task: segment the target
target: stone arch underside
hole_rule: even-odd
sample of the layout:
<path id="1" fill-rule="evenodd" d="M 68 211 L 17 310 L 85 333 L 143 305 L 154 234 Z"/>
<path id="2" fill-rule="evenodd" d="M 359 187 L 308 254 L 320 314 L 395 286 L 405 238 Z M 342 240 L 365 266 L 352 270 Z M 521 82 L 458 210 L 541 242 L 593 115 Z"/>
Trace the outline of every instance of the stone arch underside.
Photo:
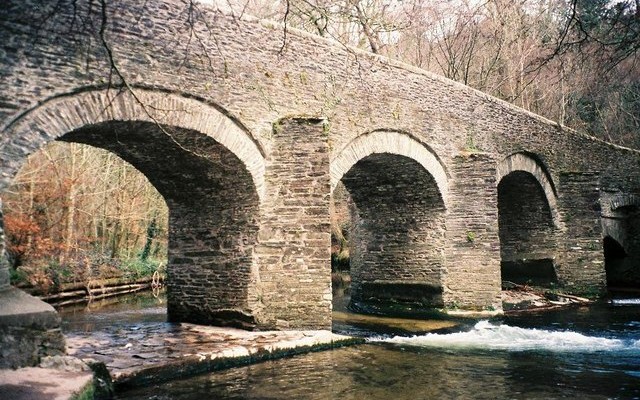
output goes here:
<path id="1" fill-rule="evenodd" d="M 527 155 L 519 153 L 508 157 L 498 167 L 498 215 L 501 261 L 501 272 L 503 284 L 507 281 L 522 284 L 548 285 L 559 281 L 555 270 L 556 248 L 556 233 L 558 222 L 556 193 L 550 177 L 539 163 Z"/>
<path id="2" fill-rule="evenodd" d="M 135 98 L 130 92 L 118 92 L 114 90 L 101 90 L 89 91 L 53 98 L 22 115 L 4 128 L 0 142 L 0 189 L 6 188 L 21 165 L 24 157 L 40 148 L 47 142 L 81 127 L 108 121 L 143 121 L 196 131 L 215 140 L 239 158 L 250 173 L 259 197 L 263 198 L 265 189 L 264 184 L 265 162 L 263 153 L 250 134 L 216 108 L 195 99 L 158 91 L 135 89 Z"/>
<path id="3" fill-rule="evenodd" d="M 636 195 L 616 195 L 602 208 L 603 247 L 607 285 L 610 291 L 614 292 L 619 291 L 640 290 L 640 197 Z"/>
<path id="4" fill-rule="evenodd" d="M 409 135 L 404 133 L 392 131 L 381 130 L 367 133 L 359 136 L 344 147 L 332 161 L 330 169 L 331 179 L 331 190 L 333 191 L 340 180 L 358 162 L 369 155 L 383 153 L 393 154 L 406 157 L 415 161 L 423 167 L 433 178 L 443 200 L 446 204 L 448 192 L 448 177 L 445 169 L 436 155 L 424 145 Z"/>
<path id="5" fill-rule="evenodd" d="M 167 272 L 168 315 L 170 320 L 244 327 L 253 327 L 256 323 L 248 302 L 258 230 L 260 198 L 258 187 L 263 160 L 243 161 L 253 149 L 246 139 L 232 137 L 236 124 L 215 119 L 194 120 L 204 108 L 187 108 L 180 98 L 170 98 L 155 103 L 154 108 L 167 110 L 162 124 L 155 121 L 135 106 L 118 97 L 104 109 L 104 93 L 84 93 L 66 103 L 59 101 L 43 110 L 36 110 L 27 121 L 18 121 L 10 131 L 19 139 L 2 145 L 3 155 L 18 147 L 23 149 L 22 157 L 52 139 L 87 144 L 111 151 L 141 171 L 164 197 L 169 209 L 169 248 Z M 21 160 L 17 157 L 9 161 L 9 168 L 2 168 L 3 179 Z M 209 134 L 180 125 L 197 126 L 215 133 Z M 186 117 L 181 115 L 180 109 L 194 111 Z M 176 125 L 171 125 L 170 113 L 174 113 Z M 246 151 L 238 154 L 226 146 Z"/>
<path id="6" fill-rule="evenodd" d="M 503 160 L 497 167 L 497 180 L 498 184 L 506 175 L 516 171 L 528 172 L 538 183 L 543 192 L 544 196 L 549 207 L 554 225 L 559 228 L 561 224 L 558 213 L 557 196 L 556 189 L 550 174 L 546 170 L 545 166 L 528 154 L 522 153 L 514 153 Z"/>
<path id="7" fill-rule="evenodd" d="M 349 193 L 353 202 L 351 230 L 350 235 L 351 307 L 358 310 L 383 312 L 388 305 L 407 305 L 421 308 L 442 307 L 442 275 L 444 266 L 445 226 L 445 206 L 443 189 L 447 190 L 446 174 L 435 157 L 417 142 L 413 142 L 406 136 L 397 136 L 392 140 L 382 140 L 377 144 L 362 142 L 351 145 L 336 158 L 339 162 L 332 165 L 332 190 L 338 182 L 333 179 L 340 179 Z M 383 137 L 381 133 L 375 132 L 367 140 Z M 430 155 L 426 158 L 419 158 L 426 152 Z M 345 174 L 340 173 L 343 168 L 349 168 Z"/>

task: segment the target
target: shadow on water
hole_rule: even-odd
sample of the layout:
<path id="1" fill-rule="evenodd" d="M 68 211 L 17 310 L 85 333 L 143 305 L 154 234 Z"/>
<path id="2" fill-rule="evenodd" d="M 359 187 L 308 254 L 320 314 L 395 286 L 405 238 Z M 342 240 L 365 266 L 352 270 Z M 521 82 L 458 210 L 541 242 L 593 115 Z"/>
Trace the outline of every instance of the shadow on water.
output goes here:
<path id="1" fill-rule="evenodd" d="M 451 319 L 415 319 L 396 317 L 385 317 L 373 315 L 354 313 L 347 308 L 350 300 L 348 295 L 334 296 L 333 302 L 332 325 L 332 330 L 336 333 L 353 336 L 367 337 L 378 336 L 405 335 L 414 335 L 429 332 L 445 333 L 461 329 L 465 326 L 473 326 L 467 321 L 458 321 Z"/>

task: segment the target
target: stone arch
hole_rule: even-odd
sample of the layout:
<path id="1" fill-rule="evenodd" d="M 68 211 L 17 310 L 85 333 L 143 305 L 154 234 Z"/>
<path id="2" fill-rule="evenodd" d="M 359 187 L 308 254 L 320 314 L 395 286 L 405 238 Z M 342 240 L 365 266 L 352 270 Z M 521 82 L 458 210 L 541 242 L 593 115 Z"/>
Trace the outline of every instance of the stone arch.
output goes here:
<path id="1" fill-rule="evenodd" d="M 135 95 L 124 93 L 112 97 L 108 91 L 89 91 L 52 99 L 24 114 L 4 130 L 0 150 L 1 185 L 7 185 L 26 157 L 48 141 L 57 140 L 87 144 L 113 152 L 142 172 L 163 196 L 169 209 L 169 244 L 167 274 L 169 320 L 246 327 L 254 327 L 257 322 L 249 301 L 255 267 L 254 251 L 257 245 L 261 198 L 263 194 L 265 162 L 258 146 L 242 127 L 215 108 L 193 99 L 171 94 L 137 90 Z"/>
<path id="2" fill-rule="evenodd" d="M 632 193 L 617 193 L 607 200 L 602 200 L 601 222 L 603 231 L 603 248 L 607 285 L 610 292 L 615 292 L 619 290 L 637 290 L 640 286 L 640 244 L 640 196 Z"/>
<path id="3" fill-rule="evenodd" d="M 135 89 L 135 96 L 129 92 L 117 92 L 113 90 L 93 90 L 55 97 L 22 114 L 3 129 L 0 141 L 0 189 L 6 188 L 19 168 L 24 158 L 50 140 L 55 140 L 63 135 L 88 125 L 93 125 L 108 121 L 142 121 L 196 131 L 210 137 L 236 155 L 243 163 L 251 175 L 259 198 L 263 200 L 265 188 L 264 182 L 265 158 L 262 150 L 246 129 L 215 107 L 195 99 L 165 92 L 142 89 Z"/>
<path id="4" fill-rule="evenodd" d="M 349 195 L 351 208 L 351 226 L 349 230 L 349 244 L 351 283 L 351 308 L 367 312 L 375 309 L 382 313 L 402 310 L 409 311 L 442 306 L 446 213 L 445 201 L 448 189 L 446 172 L 434 153 L 424 145 L 408 134 L 390 131 L 374 131 L 358 137 L 346 146 L 337 156 L 331 165 L 332 191 L 341 181 Z"/>
<path id="5" fill-rule="evenodd" d="M 633 194 L 618 194 L 610 200 L 608 206 L 609 206 L 609 210 L 613 212 L 617 211 L 621 209 L 635 207 L 636 209 L 640 208 L 640 196 Z"/>
<path id="6" fill-rule="evenodd" d="M 556 247 L 556 234 L 559 224 L 557 209 L 557 197 L 551 177 L 535 155 L 524 153 L 515 153 L 506 158 L 497 166 L 498 217 L 502 280 L 525 284 L 531 283 L 544 286 L 557 283 L 558 277 L 555 269 Z"/>
<path id="7" fill-rule="evenodd" d="M 497 167 L 497 182 L 500 183 L 505 176 L 517 171 L 527 172 L 533 176 L 541 186 L 550 209 L 554 225 L 559 229 L 561 222 L 558 214 L 557 195 L 554 183 L 551 176 L 548 172 L 546 168 L 539 159 L 535 155 L 523 152 L 519 152 L 511 155 L 502 160 Z"/>
<path id="8" fill-rule="evenodd" d="M 442 163 L 435 153 L 427 146 L 406 133 L 388 130 L 376 130 L 359 136 L 347 144 L 332 161 L 330 169 L 331 179 L 331 190 L 333 191 L 340 180 L 357 162 L 373 154 L 381 154 L 388 153 L 406 157 L 419 163 L 434 179 L 444 202 L 447 203 L 448 185 L 448 176 Z"/>

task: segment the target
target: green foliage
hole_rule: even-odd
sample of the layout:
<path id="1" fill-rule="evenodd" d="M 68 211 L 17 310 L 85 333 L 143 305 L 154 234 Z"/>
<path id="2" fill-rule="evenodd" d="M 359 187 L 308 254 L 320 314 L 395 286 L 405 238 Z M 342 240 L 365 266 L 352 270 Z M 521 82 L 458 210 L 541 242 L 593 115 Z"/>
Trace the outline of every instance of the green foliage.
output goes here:
<path id="1" fill-rule="evenodd" d="M 466 234 L 466 236 L 467 242 L 472 243 L 474 243 L 476 239 L 476 233 L 472 231 L 468 231 Z"/>
<path id="2" fill-rule="evenodd" d="M 593 300 L 597 299 L 601 297 L 605 294 L 602 287 L 598 286 L 586 285 L 573 285 L 573 286 L 564 290 L 564 291 L 569 293 L 574 294 Z"/>
<path id="3" fill-rule="evenodd" d="M 19 268 L 15 269 L 11 268 L 10 271 L 10 283 L 13 285 L 25 284 L 29 282 L 28 275 L 23 269 Z"/>
<path id="4" fill-rule="evenodd" d="M 472 153 L 480 152 L 482 151 L 478 148 L 476 143 L 472 134 L 468 134 L 466 143 L 465 147 L 465 150 Z"/>
<path id="5" fill-rule="evenodd" d="M 71 398 L 71 400 L 90 400 L 94 399 L 95 391 L 93 384 L 91 384 L 86 387 L 79 393 L 78 394 L 74 394 Z"/>
<path id="6" fill-rule="evenodd" d="M 143 260 L 141 258 L 137 258 L 124 261 L 121 263 L 119 268 L 122 272 L 124 276 L 130 279 L 138 279 L 144 277 L 153 275 L 154 272 L 159 269 L 162 263 L 160 261 L 151 259 Z"/>
<path id="7" fill-rule="evenodd" d="M 147 236 L 146 240 L 145 245 L 141 253 L 140 258 L 142 261 L 146 261 L 150 254 L 151 250 L 151 246 L 155 237 L 158 233 L 158 228 L 156 218 L 156 216 L 154 216 L 149 224 L 147 228 Z"/>

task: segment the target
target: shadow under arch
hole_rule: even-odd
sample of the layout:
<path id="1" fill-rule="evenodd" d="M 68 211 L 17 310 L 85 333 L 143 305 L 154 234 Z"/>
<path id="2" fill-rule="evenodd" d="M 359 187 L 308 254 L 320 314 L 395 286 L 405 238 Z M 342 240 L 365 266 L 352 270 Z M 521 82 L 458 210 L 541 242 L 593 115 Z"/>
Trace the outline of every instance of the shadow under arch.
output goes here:
<path id="1" fill-rule="evenodd" d="M 443 284 L 442 279 L 444 264 L 446 199 L 448 188 L 447 174 L 434 153 L 409 135 L 391 131 L 375 131 L 360 136 L 348 144 L 334 159 L 331 165 L 331 187 L 333 192 L 340 181 L 352 199 L 350 239 L 351 310 L 384 314 L 407 314 L 426 313 L 430 309 L 442 307 Z"/>
<path id="2" fill-rule="evenodd" d="M 67 97 L 59 97 L 35 109 L 10 126 L 0 145 L 0 154 L 11 155 L 0 160 L 3 184 L 7 183 L 27 155 L 52 140 L 82 143 L 111 151 L 143 173 L 164 198 L 169 209 L 169 242 L 167 274 L 168 315 L 170 320 L 251 328 L 255 327 L 256 321 L 249 304 L 255 248 L 257 241 L 261 195 L 264 188 L 264 159 L 252 139 L 234 123 L 213 108 L 179 96 L 137 91 L 137 97 L 149 106 L 146 111 L 129 93 L 111 99 L 105 91 L 81 93 Z"/>
<path id="3" fill-rule="evenodd" d="M 331 176 L 331 190 L 333 191 L 340 180 L 360 160 L 370 155 L 387 153 L 406 157 L 419 163 L 434 179 L 443 201 L 446 205 L 449 188 L 448 183 L 448 175 L 444 166 L 438 156 L 430 148 L 407 133 L 389 130 L 375 130 L 358 136 L 346 145 L 331 162 L 330 172 Z"/>
<path id="4" fill-rule="evenodd" d="M 244 164 L 246 169 L 250 172 L 260 199 L 264 198 L 264 184 L 265 160 L 264 153 L 250 133 L 239 124 L 215 107 L 193 98 L 157 90 L 135 89 L 135 96 L 129 92 L 118 92 L 114 90 L 103 89 L 83 91 L 54 97 L 41 103 L 36 107 L 24 113 L 5 127 L 0 142 L 0 189 L 6 187 L 19 168 L 24 157 L 38 149 L 45 143 L 84 126 L 110 121 L 144 121 L 154 123 L 160 126 L 168 126 L 196 131 L 215 140 L 237 156 Z"/>
<path id="5" fill-rule="evenodd" d="M 562 224 L 559 217 L 558 211 L 556 185 L 554 183 L 552 177 L 545 166 L 537 155 L 529 152 L 519 152 L 510 155 L 503 159 L 497 166 L 497 178 L 496 182 L 500 183 L 504 177 L 513 172 L 518 171 L 528 172 L 533 177 L 534 177 L 542 189 L 547 202 L 549 206 L 555 228 L 560 228 Z"/>
<path id="6" fill-rule="evenodd" d="M 555 268 L 556 248 L 556 234 L 561 224 L 557 209 L 557 196 L 551 176 L 540 163 L 538 157 L 532 157 L 530 153 L 520 153 L 511 154 L 497 165 L 498 217 L 501 260 L 501 272 L 503 284 L 507 282 L 548 286 L 559 282 Z"/>
<path id="7" fill-rule="evenodd" d="M 636 294 L 640 292 L 640 196 L 633 194 L 617 194 L 604 203 L 601 219 L 603 231 L 603 247 L 607 287 L 611 295 L 628 295 L 632 293 Z"/>

